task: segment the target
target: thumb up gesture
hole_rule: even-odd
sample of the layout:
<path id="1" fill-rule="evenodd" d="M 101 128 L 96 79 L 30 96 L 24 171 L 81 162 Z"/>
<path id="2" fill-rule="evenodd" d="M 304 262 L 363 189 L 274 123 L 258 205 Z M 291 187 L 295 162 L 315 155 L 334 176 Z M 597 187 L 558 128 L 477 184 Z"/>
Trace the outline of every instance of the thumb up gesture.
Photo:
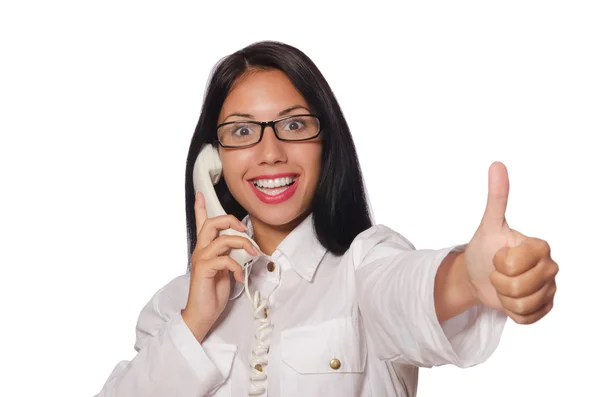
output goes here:
<path id="1" fill-rule="evenodd" d="M 505 216 L 509 191 L 509 181 L 506 167 L 501 162 L 494 162 L 489 169 L 489 179 L 487 205 L 480 224 L 465 251 L 465 259 L 468 277 L 479 303 L 491 308 L 504 311 L 514 322 L 521 324 L 531 324 L 543 318 L 553 308 L 553 300 L 557 289 L 555 278 L 558 272 L 558 264 L 550 257 L 550 247 L 547 242 L 538 238 L 528 237 L 509 227 Z"/>

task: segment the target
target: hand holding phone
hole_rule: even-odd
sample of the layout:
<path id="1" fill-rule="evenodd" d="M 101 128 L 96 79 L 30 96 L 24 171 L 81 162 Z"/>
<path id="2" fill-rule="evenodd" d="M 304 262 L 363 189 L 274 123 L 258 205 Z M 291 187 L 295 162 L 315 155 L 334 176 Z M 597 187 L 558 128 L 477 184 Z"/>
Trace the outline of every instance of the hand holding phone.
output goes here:
<path id="1" fill-rule="evenodd" d="M 231 284 L 229 275 L 231 271 L 236 281 L 244 283 L 243 269 L 252 259 L 260 254 L 259 246 L 245 233 L 246 227 L 234 216 L 226 214 L 219 202 L 214 187 L 221 177 L 222 165 L 217 149 L 211 145 L 205 145 L 201 150 L 194 165 L 193 174 L 193 181 L 196 194 L 194 207 L 195 211 L 197 243 L 191 258 L 190 289 L 186 306 L 182 313 L 183 319 L 199 341 L 203 339 L 222 312 L 229 299 Z"/>
<path id="2" fill-rule="evenodd" d="M 244 283 L 243 268 L 226 253 L 234 249 L 243 251 L 250 256 L 259 255 L 257 251 L 248 238 L 237 235 L 226 234 L 220 235 L 223 230 L 231 229 L 243 233 L 245 226 L 232 215 L 220 215 L 212 218 L 208 217 L 205 199 L 202 194 L 197 193 L 195 205 L 197 236 L 197 243 L 191 258 L 190 289 L 186 306 L 182 313 L 182 317 L 196 338 L 201 342 L 222 312 L 229 299 L 231 284 L 229 273 L 232 272 L 236 281 Z"/>

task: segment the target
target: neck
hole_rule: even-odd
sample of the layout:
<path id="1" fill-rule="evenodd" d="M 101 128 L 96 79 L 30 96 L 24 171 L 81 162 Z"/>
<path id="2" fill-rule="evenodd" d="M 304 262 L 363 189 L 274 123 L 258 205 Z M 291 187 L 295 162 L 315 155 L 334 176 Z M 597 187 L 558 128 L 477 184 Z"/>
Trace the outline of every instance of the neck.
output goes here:
<path id="1" fill-rule="evenodd" d="M 284 225 L 270 225 L 262 221 L 251 215 L 249 216 L 252 224 L 253 232 L 253 240 L 257 243 L 263 253 L 271 255 L 284 238 L 299 224 L 305 219 L 308 214 L 305 214 Z"/>

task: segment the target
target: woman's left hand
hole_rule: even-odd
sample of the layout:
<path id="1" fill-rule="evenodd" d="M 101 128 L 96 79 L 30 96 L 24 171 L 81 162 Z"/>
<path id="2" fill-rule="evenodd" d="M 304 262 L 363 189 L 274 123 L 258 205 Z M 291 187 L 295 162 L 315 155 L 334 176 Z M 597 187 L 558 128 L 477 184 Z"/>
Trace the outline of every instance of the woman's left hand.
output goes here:
<path id="1" fill-rule="evenodd" d="M 478 302 L 488 307 L 503 311 L 518 324 L 531 324 L 541 319 L 552 309 L 554 297 L 557 289 L 555 279 L 558 272 L 558 264 L 550 257 L 550 247 L 546 241 L 536 238 L 528 237 L 509 227 L 505 218 L 509 189 L 508 173 L 505 166 L 497 161 L 490 166 L 489 173 L 488 199 L 486 209 L 479 227 L 465 250 L 465 261 L 468 278 Z"/>

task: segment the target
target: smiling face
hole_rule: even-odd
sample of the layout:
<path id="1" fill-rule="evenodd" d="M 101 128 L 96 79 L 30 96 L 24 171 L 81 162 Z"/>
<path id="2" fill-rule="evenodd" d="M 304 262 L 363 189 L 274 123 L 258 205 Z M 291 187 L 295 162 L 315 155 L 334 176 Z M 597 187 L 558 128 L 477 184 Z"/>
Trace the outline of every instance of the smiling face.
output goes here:
<path id="1" fill-rule="evenodd" d="M 303 218 L 310 206 L 319 179 L 322 145 L 320 137 L 300 142 L 287 142 L 278 140 L 272 128 L 266 127 L 261 141 L 257 144 L 244 148 L 218 148 L 223 166 L 223 176 L 230 191 L 239 204 L 244 207 L 251 217 L 253 223 L 258 221 L 271 226 L 295 225 Z M 312 114 L 306 101 L 286 75 L 278 70 L 266 70 L 247 73 L 236 83 L 226 99 L 219 115 L 218 124 L 233 121 L 269 121 L 295 115 Z M 281 129 L 297 130 L 303 127 L 301 122 L 282 123 Z M 247 135 L 250 130 L 240 129 L 235 132 L 237 137 Z"/>

